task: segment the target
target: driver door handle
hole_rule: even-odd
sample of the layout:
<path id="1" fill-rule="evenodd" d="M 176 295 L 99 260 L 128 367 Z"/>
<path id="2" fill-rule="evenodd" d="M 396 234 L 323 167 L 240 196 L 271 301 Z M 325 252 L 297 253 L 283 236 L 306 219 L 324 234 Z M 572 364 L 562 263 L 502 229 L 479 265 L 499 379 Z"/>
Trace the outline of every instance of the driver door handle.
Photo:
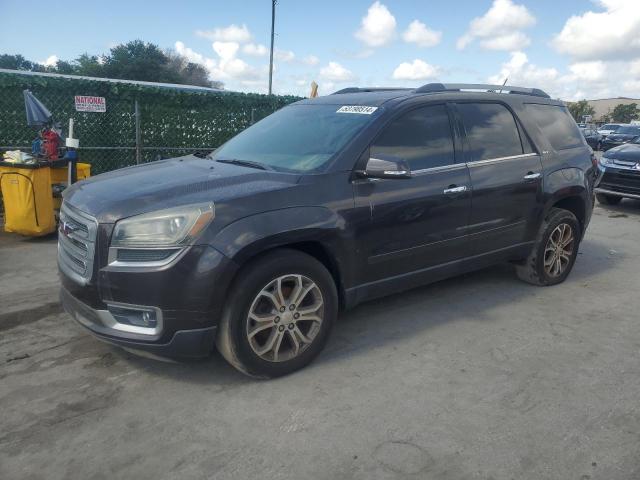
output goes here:
<path id="1" fill-rule="evenodd" d="M 444 189 L 443 193 L 447 195 L 462 193 L 467 191 L 467 186 L 458 186 L 452 185 L 448 188 Z"/>
<path id="2" fill-rule="evenodd" d="M 533 173 L 535 172 L 528 172 L 524 177 L 525 180 L 532 180 L 537 179 L 541 177 L 541 173 L 539 172 Z"/>

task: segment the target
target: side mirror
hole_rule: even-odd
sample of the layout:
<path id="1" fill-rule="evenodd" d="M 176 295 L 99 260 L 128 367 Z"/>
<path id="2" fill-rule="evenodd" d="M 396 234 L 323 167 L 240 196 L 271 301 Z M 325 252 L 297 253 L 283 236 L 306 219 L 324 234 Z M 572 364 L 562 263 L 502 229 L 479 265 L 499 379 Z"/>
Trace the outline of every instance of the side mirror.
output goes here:
<path id="1" fill-rule="evenodd" d="M 369 158 L 364 172 L 363 173 L 366 178 L 402 179 L 411 178 L 411 172 L 408 163 L 403 159 L 390 155 L 376 155 L 378 156 Z"/>

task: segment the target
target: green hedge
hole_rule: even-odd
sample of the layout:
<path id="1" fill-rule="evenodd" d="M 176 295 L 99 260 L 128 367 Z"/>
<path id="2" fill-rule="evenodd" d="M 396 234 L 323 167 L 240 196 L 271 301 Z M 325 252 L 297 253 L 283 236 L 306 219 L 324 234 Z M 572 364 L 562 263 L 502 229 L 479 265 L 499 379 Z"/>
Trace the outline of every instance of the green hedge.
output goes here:
<path id="1" fill-rule="evenodd" d="M 70 117 L 75 118 L 74 136 L 80 139 L 80 159 L 92 163 L 93 174 L 135 163 L 135 99 L 139 103 L 141 119 L 141 146 L 143 150 L 143 162 L 172 156 L 198 149 L 206 150 L 216 147 L 251 124 L 252 116 L 255 121 L 300 98 L 291 96 L 274 96 L 228 92 L 188 91 L 162 87 L 84 79 L 5 73 L 0 73 L 0 147 L 29 147 L 37 131 L 27 125 L 22 91 L 27 88 L 52 112 L 54 119 L 62 124 L 65 130 Z M 106 113 L 75 112 L 74 95 L 102 96 L 106 99 Z"/>

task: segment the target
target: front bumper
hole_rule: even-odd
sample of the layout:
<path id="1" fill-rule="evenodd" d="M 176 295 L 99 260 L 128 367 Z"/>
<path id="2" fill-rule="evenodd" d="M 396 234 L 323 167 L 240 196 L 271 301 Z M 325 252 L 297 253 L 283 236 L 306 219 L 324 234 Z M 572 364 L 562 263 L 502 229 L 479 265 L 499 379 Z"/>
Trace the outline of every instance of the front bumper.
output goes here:
<path id="1" fill-rule="evenodd" d="M 160 336 L 152 336 L 130 332 L 125 332 L 113 326 L 117 323 L 109 310 L 92 308 L 75 297 L 62 286 L 60 292 L 60 299 L 64 309 L 80 324 L 101 340 L 121 347 L 148 352 L 161 357 L 178 358 L 199 358 L 208 356 L 213 349 L 216 330 L 216 326 L 185 330 L 176 330 L 168 341 L 162 341 Z"/>
<path id="2" fill-rule="evenodd" d="M 640 199 L 640 171 L 629 168 L 616 168 L 616 166 L 601 167 L 601 175 L 596 185 L 595 192 L 597 193 L 629 198 Z"/>

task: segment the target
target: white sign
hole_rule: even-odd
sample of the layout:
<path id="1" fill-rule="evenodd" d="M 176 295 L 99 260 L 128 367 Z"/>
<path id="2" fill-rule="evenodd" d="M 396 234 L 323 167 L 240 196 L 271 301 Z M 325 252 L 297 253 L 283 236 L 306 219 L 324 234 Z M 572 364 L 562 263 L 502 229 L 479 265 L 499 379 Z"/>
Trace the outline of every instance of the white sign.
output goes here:
<path id="1" fill-rule="evenodd" d="M 338 109 L 336 113 L 350 113 L 370 115 L 377 110 L 377 107 L 365 106 L 343 106 Z"/>
<path id="2" fill-rule="evenodd" d="M 106 101 L 104 97 L 83 96 L 75 95 L 75 107 L 76 111 L 87 112 L 106 112 Z"/>

